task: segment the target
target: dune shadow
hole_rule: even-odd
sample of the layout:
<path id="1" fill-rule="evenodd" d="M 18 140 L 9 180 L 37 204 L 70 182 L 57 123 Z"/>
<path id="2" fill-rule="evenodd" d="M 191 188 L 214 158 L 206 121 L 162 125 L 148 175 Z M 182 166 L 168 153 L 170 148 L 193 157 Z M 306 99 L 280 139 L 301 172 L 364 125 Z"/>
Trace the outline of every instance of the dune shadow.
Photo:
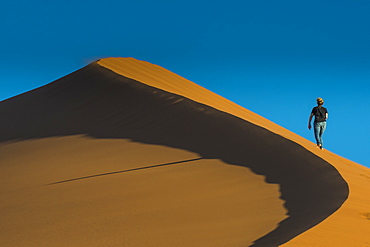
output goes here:
<path id="1" fill-rule="evenodd" d="M 48 185 L 53 185 L 82 180 L 99 177 L 110 175 L 118 174 L 123 173 L 131 172 L 141 170 L 150 169 L 159 167 L 168 166 L 172 165 L 181 164 L 194 161 L 202 160 L 204 158 L 193 158 L 195 159 L 191 159 L 173 162 L 160 164 L 142 167 L 135 168 L 131 169 L 117 171 L 111 172 L 103 173 L 92 175 L 81 177 L 70 179 L 60 181 L 47 184 Z"/>
<path id="2" fill-rule="evenodd" d="M 266 177 L 266 182 L 280 184 L 281 198 L 286 201 L 285 206 L 288 211 L 288 218 L 281 222 L 276 229 L 255 241 L 253 247 L 269 247 L 278 246 L 316 225 L 336 211 L 348 197 L 348 185 L 334 167 L 297 144 L 256 125 L 234 116 L 180 96 L 154 88 L 116 74 L 94 63 L 48 85 L 0 103 L 0 114 L 3 120 L 0 124 L 0 142 L 30 139 L 84 134 L 96 138 L 122 138 L 149 144 L 163 145 L 195 152 L 205 159 L 219 159 L 227 163 L 250 168 L 253 172 Z"/>

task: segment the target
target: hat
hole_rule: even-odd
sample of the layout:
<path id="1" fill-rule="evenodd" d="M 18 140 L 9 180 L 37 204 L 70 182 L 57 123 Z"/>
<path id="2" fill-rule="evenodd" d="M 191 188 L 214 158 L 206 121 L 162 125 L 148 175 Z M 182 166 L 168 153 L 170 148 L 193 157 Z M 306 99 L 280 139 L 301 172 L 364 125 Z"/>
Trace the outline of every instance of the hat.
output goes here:
<path id="1" fill-rule="evenodd" d="M 317 104 L 321 105 L 325 102 L 324 101 L 323 99 L 319 97 L 319 98 L 316 99 L 317 103 Z"/>

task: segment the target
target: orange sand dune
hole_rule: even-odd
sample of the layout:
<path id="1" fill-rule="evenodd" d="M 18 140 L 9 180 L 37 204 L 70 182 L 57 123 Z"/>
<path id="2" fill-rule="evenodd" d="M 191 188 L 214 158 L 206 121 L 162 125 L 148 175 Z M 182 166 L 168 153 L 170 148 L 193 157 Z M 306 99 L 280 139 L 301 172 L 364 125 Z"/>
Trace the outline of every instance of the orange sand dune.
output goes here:
<path id="1" fill-rule="evenodd" d="M 311 142 L 161 67 L 130 58 L 107 58 L 94 63 L 52 83 L 0 103 L 1 126 L 0 143 L 0 222 L 0 246 L 255 246 L 370 246 L 370 173 L 368 169 L 327 151 L 316 150 Z"/>

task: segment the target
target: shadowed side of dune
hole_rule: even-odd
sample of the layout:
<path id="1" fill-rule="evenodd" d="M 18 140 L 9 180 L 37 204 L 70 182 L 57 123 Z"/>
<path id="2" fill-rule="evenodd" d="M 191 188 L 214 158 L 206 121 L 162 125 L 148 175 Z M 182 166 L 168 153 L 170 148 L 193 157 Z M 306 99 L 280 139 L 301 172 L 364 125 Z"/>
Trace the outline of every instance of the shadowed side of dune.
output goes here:
<path id="1" fill-rule="evenodd" d="M 286 242 L 322 221 L 338 209 L 348 196 L 348 186 L 336 169 L 326 162 L 295 143 L 258 126 L 208 106 L 190 100 L 179 95 L 172 94 L 116 74 L 94 63 L 82 69 L 43 87 L 2 102 L 0 106 L 0 114 L 3 120 L 0 124 L 1 129 L 0 142 L 28 139 L 84 134 L 97 138 L 123 138 L 145 143 L 163 145 L 187 150 L 198 153 L 204 158 L 220 159 L 227 163 L 251 168 L 256 173 L 266 176 L 266 182 L 280 184 L 282 196 L 290 216 L 280 223 L 275 230 L 255 241 L 254 246 L 277 246 Z"/>

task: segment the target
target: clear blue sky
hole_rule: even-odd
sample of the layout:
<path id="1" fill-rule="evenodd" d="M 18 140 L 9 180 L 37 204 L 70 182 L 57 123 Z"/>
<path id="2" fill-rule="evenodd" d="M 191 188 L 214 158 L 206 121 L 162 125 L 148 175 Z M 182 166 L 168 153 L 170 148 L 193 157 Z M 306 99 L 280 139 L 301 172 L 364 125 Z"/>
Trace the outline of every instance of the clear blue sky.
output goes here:
<path id="1" fill-rule="evenodd" d="M 370 167 L 370 113 L 370 0 L 313 0 L 309 1 L 291 0 L 179 0 L 108 0 L 104 1 L 88 0 L 43 0 L 13 0 L 0 2 L 0 101 L 48 83 L 72 72 L 99 58 L 110 57 L 132 57 L 160 65 L 237 103 L 312 141 L 313 133 L 307 129 L 308 117 L 317 97 L 323 97 L 329 112 L 328 127 L 324 137 L 326 148 L 351 160 Z"/>

